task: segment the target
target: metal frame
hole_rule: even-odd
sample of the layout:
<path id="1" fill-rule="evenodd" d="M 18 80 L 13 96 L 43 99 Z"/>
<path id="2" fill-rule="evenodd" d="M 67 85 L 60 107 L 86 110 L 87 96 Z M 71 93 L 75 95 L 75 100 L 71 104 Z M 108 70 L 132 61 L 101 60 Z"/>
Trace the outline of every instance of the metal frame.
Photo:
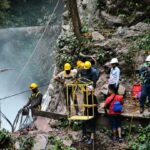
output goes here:
<path id="1" fill-rule="evenodd" d="M 67 110 L 71 110 L 70 111 L 68 115 L 68 120 L 89 120 L 93 118 L 94 116 L 94 106 L 95 108 L 94 101 L 94 91 L 90 92 L 92 93 L 92 104 L 89 104 L 88 93 L 87 87 L 94 84 L 90 81 L 86 82 L 82 82 L 82 80 L 80 79 L 78 80 L 74 81 L 76 82 L 71 82 L 66 85 L 67 101 L 67 107 L 69 107 L 71 108 Z M 85 99 L 85 103 L 84 101 L 83 99 L 83 104 L 74 104 L 74 101 L 78 91 L 80 91 L 77 89 L 81 89 L 80 90 L 82 94 Z M 75 106 L 80 108 L 81 106 L 84 110 L 84 111 L 82 115 L 81 116 L 76 114 L 77 115 L 72 115 L 72 108 L 75 109 Z M 69 104 L 68 90 L 70 86 L 72 89 L 72 100 L 73 104 L 71 107 L 71 102 L 70 103 L 70 107 Z M 89 116 L 89 108 L 91 108 L 92 106 L 92 116 Z M 86 115 L 85 114 L 85 110 L 87 110 Z M 69 99 L 71 100 L 71 98 Z"/>

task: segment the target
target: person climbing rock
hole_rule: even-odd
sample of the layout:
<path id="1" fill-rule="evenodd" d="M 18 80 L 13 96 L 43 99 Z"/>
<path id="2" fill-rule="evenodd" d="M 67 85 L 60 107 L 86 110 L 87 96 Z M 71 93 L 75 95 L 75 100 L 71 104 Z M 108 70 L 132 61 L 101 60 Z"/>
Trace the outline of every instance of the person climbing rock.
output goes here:
<path id="1" fill-rule="evenodd" d="M 95 116 L 92 119 L 85 121 L 82 122 L 82 135 L 83 133 L 81 140 L 79 141 L 84 142 L 88 143 L 86 144 L 91 144 L 93 143 L 96 126 L 96 122 L 98 117 L 98 107 L 97 109 L 98 104 L 96 96 L 92 94 L 94 92 L 94 88 L 92 86 L 88 86 L 87 88 L 88 92 L 88 105 L 94 105 L 94 113 L 93 111 L 93 107 L 91 106 L 89 106 L 85 107 L 84 115 L 86 116 L 90 115 L 88 116 Z M 91 134 L 89 138 L 87 134 L 87 130 L 88 126 L 91 130 Z"/>
<path id="2" fill-rule="evenodd" d="M 121 127 L 122 118 L 121 116 L 122 110 L 123 100 L 123 96 L 119 95 L 116 94 L 116 88 L 112 86 L 109 87 L 109 92 L 110 96 L 106 99 L 104 105 L 105 113 L 108 114 L 108 117 L 110 125 L 112 129 L 113 135 L 113 139 L 114 141 L 117 140 L 117 136 L 120 143 L 121 141 L 122 143 Z"/>
<path id="3" fill-rule="evenodd" d="M 143 113 L 144 111 L 144 107 L 147 97 L 148 99 L 148 110 L 150 113 L 150 55 L 148 56 L 147 57 L 145 61 L 145 64 L 141 67 L 140 71 L 140 75 L 142 82 L 142 87 L 140 101 L 140 113 Z"/>
<path id="4" fill-rule="evenodd" d="M 118 92 L 119 84 L 120 74 L 120 70 L 118 66 L 119 63 L 117 58 L 113 58 L 110 63 L 112 67 L 110 71 L 109 82 L 109 87 L 114 87 L 115 91 L 116 94 Z"/>
<path id="5" fill-rule="evenodd" d="M 64 66 L 64 71 L 61 72 L 54 77 L 55 80 L 63 84 L 64 89 L 64 93 L 66 101 L 66 105 L 69 112 L 70 114 L 71 110 L 70 108 L 71 104 L 71 97 L 74 102 L 74 104 L 79 104 L 77 103 L 77 99 L 76 95 L 73 95 L 73 88 L 72 86 L 68 86 L 68 93 L 67 90 L 67 84 L 68 84 L 75 80 L 76 79 L 77 71 L 78 70 L 74 69 L 72 71 L 71 66 L 69 63 L 66 63 Z M 76 113 L 79 113 L 78 107 L 76 105 L 75 110 L 76 108 Z M 68 101 L 67 103 L 67 99 L 68 97 Z"/>
<path id="6" fill-rule="evenodd" d="M 37 110 L 41 110 L 41 106 L 42 100 L 43 95 L 41 93 L 38 89 L 38 84 L 34 83 L 32 83 L 29 88 L 31 89 L 32 93 L 30 97 L 28 102 L 27 103 L 23 108 L 23 109 L 28 108 L 26 109 L 31 109 L 32 112 L 34 109 Z"/>
<path id="7" fill-rule="evenodd" d="M 91 62 L 90 61 L 86 61 L 84 64 L 84 69 L 81 70 L 80 73 L 81 78 L 84 78 L 89 80 L 93 82 L 93 87 L 96 88 L 97 76 L 96 69 L 93 68 Z"/>

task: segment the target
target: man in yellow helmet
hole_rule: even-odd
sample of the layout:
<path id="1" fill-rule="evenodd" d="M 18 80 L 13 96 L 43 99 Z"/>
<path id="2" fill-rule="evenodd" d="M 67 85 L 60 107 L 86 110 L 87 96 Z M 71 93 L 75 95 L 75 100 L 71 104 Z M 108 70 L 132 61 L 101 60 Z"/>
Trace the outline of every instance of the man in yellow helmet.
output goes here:
<path id="1" fill-rule="evenodd" d="M 67 62 L 64 66 L 64 71 L 61 72 L 54 77 L 55 80 L 63 84 L 64 88 L 64 93 L 66 101 L 68 96 L 68 102 L 69 112 L 71 111 L 70 107 L 71 103 L 70 97 L 71 98 L 73 99 L 73 94 L 72 89 L 73 91 L 72 87 L 68 87 L 68 95 L 67 94 L 67 89 L 66 85 L 72 81 L 75 80 L 77 74 L 77 70 L 75 69 L 72 70 L 71 67 L 72 66 L 68 63 Z M 77 104 L 77 100 L 75 95 L 74 102 L 76 104 Z M 75 107 L 77 114 L 78 112 L 78 107 Z"/>
<path id="2" fill-rule="evenodd" d="M 38 85 L 36 83 L 32 83 L 29 88 L 31 89 L 32 93 L 30 97 L 28 102 L 27 103 L 23 108 L 27 108 L 32 110 L 33 112 L 33 109 L 40 110 L 41 108 L 42 99 L 42 95 L 39 91 L 38 89 Z"/>
<path id="3" fill-rule="evenodd" d="M 96 88 L 97 76 L 96 69 L 92 67 L 92 65 L 90 61 L 86 61 L 84 64 L 84 70 L 83 68 L 80 72 L 80 75 L 81 77 L 89 80 L 93 82 L 93 87 Z"/>

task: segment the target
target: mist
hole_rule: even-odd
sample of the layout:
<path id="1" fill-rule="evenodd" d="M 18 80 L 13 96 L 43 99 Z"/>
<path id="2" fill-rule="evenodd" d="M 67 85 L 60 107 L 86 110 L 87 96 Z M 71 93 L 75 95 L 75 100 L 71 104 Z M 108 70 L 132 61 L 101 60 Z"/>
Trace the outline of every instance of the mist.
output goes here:
<path id="1" fill-rule="evenodd" d="M 51 23 L 39 45 L 30 61 L 22 73 L 22 70 L 29 58 L 37 44 L 40 37 L 44 30 L 43 26 L 39 27 L 35 26 L 30 27 L 10 28 L 4 29 L 0 29 L 0 69 L 10 68 L 14 70 L 12 70 L 5 72 L 0 73 L 0 98 L 26 90 L 28 90 L 30 83 L 35 82 L 40 86 L 44 85 L 49 82 L 52 76 L 53 71 L 54 57 L 53 53 L 56 45 L 56 41 L 60 33 L 61 25 L 61 15 L 63 11 L 62 4 L 58 9 L 55 20 Z M 12 123 L 19 109 L 23 107 L 27 101 L 29 96 L 30 96 L 30 92 L 7 99 L 0 101 L 1 105 L 1 110 L 7 117 Z M 10 127 L 6 121 L 2 119 L 2 127 L 10 130 Z M 45 91 L 42 89 L 43 93 Z"/>

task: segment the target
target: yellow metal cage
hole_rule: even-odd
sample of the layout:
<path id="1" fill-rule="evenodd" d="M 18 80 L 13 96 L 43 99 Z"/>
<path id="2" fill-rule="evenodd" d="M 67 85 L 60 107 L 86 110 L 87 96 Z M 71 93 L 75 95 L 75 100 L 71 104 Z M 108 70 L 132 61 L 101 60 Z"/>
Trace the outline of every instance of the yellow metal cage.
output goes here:
<path id="1" fill-rule="evenodd" d="M 89 92 L 88 90 L 88 86 L 93 85 L 93 82 L 89 81 L 88 82 L 84 82 L 81 80 L 76 80 L 78 81 L 68 83 L 66 86 L 67 103 L 67 107 L 69 111 L 68 116 L 68 120 L 89 120 L 93 118 L 94 116 L 94 106 L 95 108 L 94 99 L 94 91 L 91 91 L 92 97 L 92 101 L 89 105 L 88 92 Z M 72 100 L 69 97 L 68 90 L 70 88 L 72 88 Z M 75 112 L 75 107 L 78 107 L 80 113 Z M 89 114 L 89 109 L 92 109 L 92 114 Z M 70 99 L 70 103 L 72 102 L 73 103 L 69 106 L 69 100 Z M 77 101 L 77 104 L 75 104 L 75 97 Z"/>

